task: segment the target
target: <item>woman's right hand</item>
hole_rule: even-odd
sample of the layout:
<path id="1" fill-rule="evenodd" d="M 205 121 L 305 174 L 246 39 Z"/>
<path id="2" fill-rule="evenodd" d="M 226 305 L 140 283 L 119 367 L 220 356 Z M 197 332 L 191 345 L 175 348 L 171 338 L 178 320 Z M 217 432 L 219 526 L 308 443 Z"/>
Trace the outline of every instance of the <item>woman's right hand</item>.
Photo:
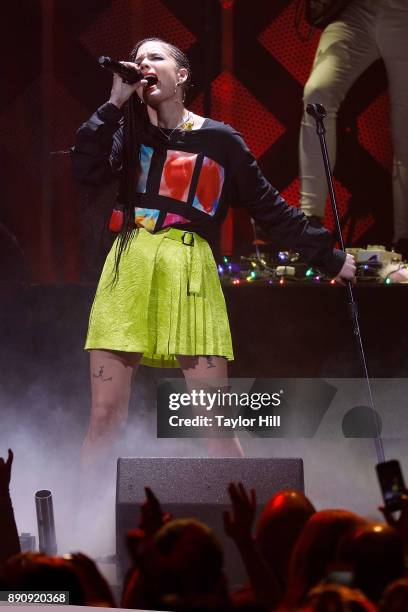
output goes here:
<path id="1" fill-rule="evenodd" d="M 111 93 L 109 100 L 110 103 L 112 103 L 119 108 L 121 108 L 125 102 L 129 99 L 134 92 L 137 91 L 141 92 L 144 86 L 148 83 L 146 79 L 143 79 L 137 83 L 131 84 L 124 82 L 122 78 L 118 75 L 114 73 L 113 76 L 113 81 Z M 128 67 L 138 69 L 135 63 L 122 61 L 121 64 Z"/>
<path id="2" fill-rule="evenodd" d="M 356 263 L 354 258 L 351 254 L 347 253 L 346 258 L 342 267 L 335 279 L 339 284 L 345 284 L 345 281 L 355 282 L 356 278 Z"/>

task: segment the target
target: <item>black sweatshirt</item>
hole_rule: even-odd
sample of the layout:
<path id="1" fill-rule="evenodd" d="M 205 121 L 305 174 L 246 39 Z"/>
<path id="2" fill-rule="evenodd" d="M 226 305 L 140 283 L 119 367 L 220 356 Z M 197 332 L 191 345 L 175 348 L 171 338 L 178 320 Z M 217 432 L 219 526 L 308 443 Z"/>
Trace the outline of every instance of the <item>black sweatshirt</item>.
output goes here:
<path id="1" fill-rule="evenodd" d="M 207 240 L 214 249 L 221 225 L 229 205 L 246 208 L 251 217 L 271 236 L 278 247 L 296 250 L 309 261 L 319 265 L 334 277 L 342 269 L 346 254 L 333 248 L 331 235 L 325 228 L 313 228 L 299 209 L 288 205 L 275 188 L 266 180 L 240 134 L 224 123 L 207 119 L 199 130 L 161 130 L 149 123 L 144 129 L 140 154 L 141 168 L 135 195 L 135 223 L 153 232 L 169 226 L 195 232 Z M 72 157 L 74 176 L 83 184 L 98 184 L 110 181 L 121 172 L 123 132 L 122 111 L 109 102 L 100 107 L 77 131 Z"/>

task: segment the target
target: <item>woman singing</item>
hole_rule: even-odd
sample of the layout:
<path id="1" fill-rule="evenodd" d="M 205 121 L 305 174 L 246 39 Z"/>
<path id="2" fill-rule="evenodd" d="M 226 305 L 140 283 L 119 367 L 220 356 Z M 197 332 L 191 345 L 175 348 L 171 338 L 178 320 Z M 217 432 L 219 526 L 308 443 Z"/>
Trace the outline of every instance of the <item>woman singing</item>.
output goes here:
<path id="1" fill-rule="evenodd" d="M 111 96 L 78 130 L 72 155 L 75 177 L 86 184 L 98 184 L 118 176 L 120 183 L 118 203 L 124 210 L 122 229 L 106 260 L 96 294 L 90 318 L 86 347 L 90 352 L 92 404 L 89 428 L 83 446 L 83 458 L 94 455 L 111 444 L 126 421 L 132 376 L 140 363 L 155 367 L 181 367 L 189 388 L 196 380 L 227 379 L 227 361 L 234 359 L 227 313 L 212 250 L 229 204 L 245 207 L 253 218 L 283 246 L 297 250 L 310 261 L 324 268 L 334 277 L 352 279 L 355 273 L 354 258 L 332 248 L 331 235 L 324 229 L 311 227 L 302 213 L 287 204 L 261 173 L 255 160 L 239 133 L 226 124 L 196 115 L 183 105 L 191 74 L 187 57 L 175 46 L 156 38 L 149 38 L 138 43 L 131 54 L 131 62 L 125 64 L 157 78 L 156 84 L 152 85 L 145 79 L 131 86 L 114 74 Z M 214 439 L 208 441 L 214 454 L 228 456 L 243 456 L 238 438 Z"/>

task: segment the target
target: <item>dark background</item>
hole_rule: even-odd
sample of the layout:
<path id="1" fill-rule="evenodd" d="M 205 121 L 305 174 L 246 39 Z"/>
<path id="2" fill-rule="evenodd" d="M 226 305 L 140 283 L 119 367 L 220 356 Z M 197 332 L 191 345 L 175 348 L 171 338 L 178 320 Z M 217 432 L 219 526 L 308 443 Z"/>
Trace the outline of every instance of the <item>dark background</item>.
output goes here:
<path id="1" fill-rule="evenodd" d="M 296 0 L 238 0 L 232 1 L 204 0 L 21 0 L 3 10 L 1 39 L 2 55 L 3 89 L 0 99 L 0 167 L 2 171 L 0 213 L 3 230 L 1 254 L 3 275 L 25 257 L 25 275 L 33 283 L 69 283 L 94 278 L 111 237 L 103 230 L 114 200 L 114 192 L 85 192 L 77 187 L 71 178 L 69 156 L 66 152 L 72 144 L 75 130 L 109 95 L 111 77 L 99 69 L 96 58 L 103 54 L 126 59 L 135 41 L 146 36 L 157 35 L 181 47 L 191 58 L 195 86 L 191 92 L 190 109 L 230 123 L 242 132 L 268 178 L 293 205 L 298 203 L 297 143 L 302 103 L 302 88 L 308 76 L 320 31 L 313 31 L 308 39 L 308 26 L 302 21 L 300 28 L 295 27 Z M 335 174 L 340 208 L 347 244 L 389 243 L 391 238 L 392 206 L 390 174 L 391 156 L 386 75 L 381 61 L 372 65 L 353 87 L 343 104 L 339 119 L 339 156 Z M 223 230 L 223 251 L 238 254 L 250 248 L 251 232 L 248 219 L 242 211 L 236 211 Z M 15 236 L 21 248 L 6 237 L 4 227 Z M 326 225 L 333 226 L 329 214 Z"/>

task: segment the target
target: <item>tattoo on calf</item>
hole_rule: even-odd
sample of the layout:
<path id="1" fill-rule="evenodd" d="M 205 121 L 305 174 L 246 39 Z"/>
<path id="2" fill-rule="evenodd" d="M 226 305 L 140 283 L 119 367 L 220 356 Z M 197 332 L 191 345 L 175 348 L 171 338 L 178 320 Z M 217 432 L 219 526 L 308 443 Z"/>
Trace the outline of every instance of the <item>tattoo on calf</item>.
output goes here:
<path id="1" fill-rule="evenodd" d="M 100 366 L 98 374 L 93 373 L 93 377 L 96 378 L 100 378 L 103 382 L 112 381 L 112 376 L 108 378 L 104 378 L 103 374 L 104 370 L 104 366 Z"/>

